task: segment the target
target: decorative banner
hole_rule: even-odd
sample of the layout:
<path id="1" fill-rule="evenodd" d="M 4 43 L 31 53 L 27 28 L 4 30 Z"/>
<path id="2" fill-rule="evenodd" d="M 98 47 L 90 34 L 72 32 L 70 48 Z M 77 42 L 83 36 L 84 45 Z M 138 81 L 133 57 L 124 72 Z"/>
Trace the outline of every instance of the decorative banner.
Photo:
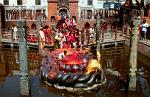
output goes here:
<path id="1" fill-rule="evenodd" d="M 104 3 L 103 6 L 103 8 L 110 8 L 111 7 L 111 3 Z"/>
<path id="2" fill-rule="evenodd" d="M 121 3 L 115 3 L 114 6 L 114 8 L 120 8 L 121 7 Z"/>

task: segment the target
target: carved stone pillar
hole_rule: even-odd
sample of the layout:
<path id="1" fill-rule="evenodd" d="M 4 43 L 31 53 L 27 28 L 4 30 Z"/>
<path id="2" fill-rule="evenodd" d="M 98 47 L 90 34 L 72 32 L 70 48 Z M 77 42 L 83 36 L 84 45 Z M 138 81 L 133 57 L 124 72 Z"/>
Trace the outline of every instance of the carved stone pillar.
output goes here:
<path id="1" fill-rule="evenodd" d="M 138 32 L 139 34 L 138 30 L 140 22 L 140 17 L 137 17 L 135 21 L 134 19 L 134 26 L 132 31 L 131 40 L 131 47 L 130 58 L 129 65 L 130 67 L 129 72 L 130 70 L 129 75 L 129 80 L 130 78 L 129 83 L 129 90 L 131 90 L 135 91 L 136 89 L 136 79 L 137 81 L 136 77 L 137 65 L 137 51 L 138 37 Z"/>
<path id="2" fill-rule="evenodd" d="M 16 24 L 18 25 L 19 39 L 19 53 L 20 57 L 19 55 L 20 59 L 20 73 L 21 77 L 20 82 L 20 94 L 23 95 L 29 96 L 29 76 L 28 72 L 29 74 L 28 67 L 27 52 L 27 42 L 25 37 L 26 33 L 25 31 L 26 31 L 24 27 L 25 25 L 26 27 L 26 22 L 24 21 L 20 21 Z"/>

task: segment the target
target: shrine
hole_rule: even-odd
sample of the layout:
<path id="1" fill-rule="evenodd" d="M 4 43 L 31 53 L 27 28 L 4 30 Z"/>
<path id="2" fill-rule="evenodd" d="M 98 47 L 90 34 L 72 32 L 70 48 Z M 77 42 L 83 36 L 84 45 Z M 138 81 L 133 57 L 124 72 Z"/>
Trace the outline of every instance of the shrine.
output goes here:
<path id="1" fill-rule="evenodd" d="M 63 17 L 65 19 L 67 17 L 74 17 L 78 18 L 78 0 L 48 0 L 48 18 L 50 22 L 56 22 L 54 21 L 59 19 L 60 16 L 63 20 Z"/>

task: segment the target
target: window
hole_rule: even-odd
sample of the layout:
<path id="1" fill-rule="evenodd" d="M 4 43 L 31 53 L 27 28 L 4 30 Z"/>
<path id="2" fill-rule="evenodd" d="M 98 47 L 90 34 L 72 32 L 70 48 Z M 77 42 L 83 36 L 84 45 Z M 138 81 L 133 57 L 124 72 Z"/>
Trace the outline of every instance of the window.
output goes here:
<path id="1" fill-rule="evenodd" d="M 93 5 L 93 0 L 88 0 L 88 5 Z"/>
<path id="2" fill-rule="evenodd" d="M 54 22 L 55 20 L 55 16 L 51 16 L 51 22 Z"/>
<path id="3" fill-rule="evenodd" d="M 22 0 L 17 0 L 17 5 L 22 5 Z"/>
<path id="4" fill-rule="evenodd" d="M 41 5 L 41 0 L 35 0 L 35 5 Z"/>
<path id="5" fill-rule="evenodd" d="M 4 0 L 4 5 L 9 5 L 9 0 Z"/>

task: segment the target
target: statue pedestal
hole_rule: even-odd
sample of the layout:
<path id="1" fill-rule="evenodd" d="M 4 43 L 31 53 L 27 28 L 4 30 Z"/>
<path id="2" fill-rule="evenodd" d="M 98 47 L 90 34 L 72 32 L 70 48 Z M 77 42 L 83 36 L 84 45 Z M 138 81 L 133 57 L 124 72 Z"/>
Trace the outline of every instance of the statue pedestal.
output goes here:
<path id="1" fill-rule="evenodd" d="M 129 85 L 129 91 L 136 91 L 136 79 L 137 81 L 136 74 L 137 68 L 135 67 L 130 67 L 130 72 Z"/>
<path id="2" fill-rule="evenodd" d="M 25 96 L 29 96 L 29 78 L 26 76 L 22 76 L 20 80 L 20 91 L 21 95 Z"/>

